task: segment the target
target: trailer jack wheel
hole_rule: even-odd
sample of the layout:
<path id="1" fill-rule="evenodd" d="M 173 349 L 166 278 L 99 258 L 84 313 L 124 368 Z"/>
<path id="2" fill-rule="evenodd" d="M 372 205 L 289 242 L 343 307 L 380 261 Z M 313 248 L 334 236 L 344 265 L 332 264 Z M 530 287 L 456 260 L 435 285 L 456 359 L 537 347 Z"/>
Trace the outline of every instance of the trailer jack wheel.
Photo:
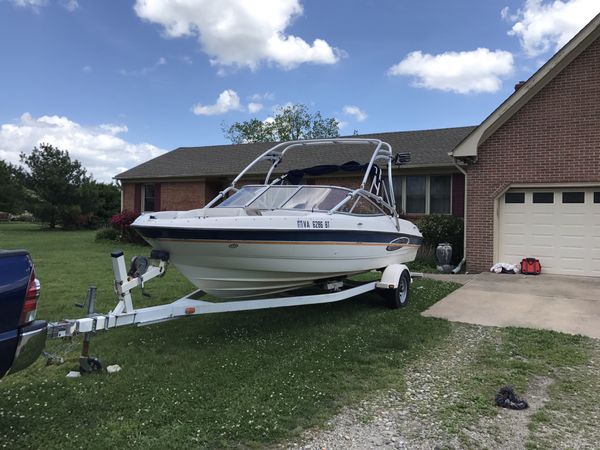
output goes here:
<path id="1" fill-rule="evenodd" d="M 101 361 L 97 358 L 93 357 L 89 357 L 82 356 L 80 359 L 80 373 L 85 374 L 100 372 L 102 371 L 102 366 Z"/>

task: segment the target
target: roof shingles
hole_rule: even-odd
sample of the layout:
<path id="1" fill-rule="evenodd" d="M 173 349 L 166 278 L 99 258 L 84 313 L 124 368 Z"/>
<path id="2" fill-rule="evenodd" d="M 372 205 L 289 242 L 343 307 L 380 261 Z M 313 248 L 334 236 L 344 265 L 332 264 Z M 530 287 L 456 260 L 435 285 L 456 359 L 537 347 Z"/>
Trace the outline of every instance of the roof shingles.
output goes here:
<path id="1" fill-rule="evenodd" d="M 261 153 L 272 147 L 275 143 L 253 143 L 200 147 L 181 147 L 139 165 L 114 177 L 120 180 L 203 177 L 212 176 L 225 176 L 236 175 Z M 452 164 L 452 158 L 447 154 L 476 127 L 460 127 L 419 131 L 392 132 L 351 136 L 380 139 L 390 144 L 394 152 L 411 152 L 411 160 L 405 167 L 446 166 Z M 348 161 L 368 162 L 373 150 L 373 146 L 351 145 L 338 145 L 333 152 L 331 147 L 309 147 L 290 151 L 286 156 L 275 172 L 282 173 L 295 168 L 301 168 L 321 164 L 342 164 Z M 265 161 L 264 166 L 257 165 L 250 173 L 261 173 L 269 166 Z"/>

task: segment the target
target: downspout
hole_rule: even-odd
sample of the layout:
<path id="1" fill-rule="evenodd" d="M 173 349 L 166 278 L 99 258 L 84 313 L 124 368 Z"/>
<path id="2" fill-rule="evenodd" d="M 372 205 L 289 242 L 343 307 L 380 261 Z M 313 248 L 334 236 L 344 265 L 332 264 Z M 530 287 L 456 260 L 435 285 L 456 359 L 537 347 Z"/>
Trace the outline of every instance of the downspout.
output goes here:
<path id="1" fill-rule="evenodd" d="M 463 228 L 464 226 L 463 235 L 463 258 L 459 263 L 452 271 L 453 275 L 459 273 L 466 261 L 467 245 L 467 193 L 468 189 L 467 180 L 468 180 L 467 173 L 458 163 L 455 157 L 452 155 L 454 165 L 464 176 L 464 207 Z"/>
<path id="2" fill-rule="evenodd" d="M 120 210 L 122 213 L 123 209 L 124 197 L 123 191 L 123 187 L 120 181 L 121 180 L 115 179 L 115 183 L 118 188 L 119 188 L 120 192 Z"/>

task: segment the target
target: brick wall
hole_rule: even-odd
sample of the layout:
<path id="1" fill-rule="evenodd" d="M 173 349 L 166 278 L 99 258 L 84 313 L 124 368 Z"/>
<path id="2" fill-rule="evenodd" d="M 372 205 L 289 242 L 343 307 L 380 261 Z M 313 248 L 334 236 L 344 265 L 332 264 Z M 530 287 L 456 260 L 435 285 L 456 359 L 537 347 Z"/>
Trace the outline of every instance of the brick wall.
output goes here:
<path id="1" fill-rule="evenodd" d="M 228 182 L 224 179 L 218 180 L 207 180 L 205 187 L 205 204 L 211 201 L 215 197 L 217 196 L 220 191 L 224 189 L 228 186 Z"/>
<path id="2" fill-rule="evenodd" d="M 467 263 L 469 271 L 485 271 L 493 264 L 494 202 L 499 193 L 511 184 L 524 183 L 600 182 L 600 40 L 597 40 L 537 94 L 520 110 L 478 148 L 478 161 L 468 168 Z"/>
<path id="3" fill-rule="evenodd" d="M 191 181 L 189 182 L 166 182 L 156 183 L 155 201 L 159 209 L 163 211 L 168 210 L 188 210 L 202 207 L 207 201 L 204 181 Z M 141 204 L 141 197 L 136 202 L 136 189 L 141 193 L 141 186 L 145 183 L 129 183 L 123 182 L 123 209 L 139 212 Z"/>
<path id="4" fill-rule="evenodd" d="M 195 181 L 191 182 L 161 182 L 161 210 L 189 210 L 202 207 L 206 203 L 205 192 L 205 181 Z"/>
<path id="5" fill-rule="evenodd" d="M 123 197 L 123 202 L 122 209 L 132 211 L 134 210 L 135 194 L 135 184 L 131 183 L 122 183 Z"/>

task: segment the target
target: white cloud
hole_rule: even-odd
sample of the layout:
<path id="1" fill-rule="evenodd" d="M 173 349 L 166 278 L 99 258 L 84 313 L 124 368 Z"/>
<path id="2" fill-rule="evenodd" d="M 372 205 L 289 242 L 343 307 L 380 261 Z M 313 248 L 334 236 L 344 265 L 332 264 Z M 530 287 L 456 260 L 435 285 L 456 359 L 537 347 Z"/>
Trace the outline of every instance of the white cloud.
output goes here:
<path id="1" fill-rule="evenodd" d="M 366 113 L 359 108 L 358 106 L 352 105 L 347 105 L 343 107 L 343 113 L 350 116 L 354 117 L 358 122 L 362 122 L 363 121 L 368 117 Z"/>
<path id="2" fill-rule="evenodd" d="M 167 2 L 162 0 L 136 0 L 134 7 L 136 14 L 142 19 L 162 26 L 166 37 L 174 38 L 185 37 L 197 37 L 201 47 L 210 57 L 212 65 L 246 67 L 254 70 L 263 62 L 274 63 L 285 69 L 291 69 L 303 63 L 334 64 L 341 58 L 342 52 L 330 46 L 325 40 L 316 38 L 311 45 L 301 38 L 284 33 L 292 21 L 304 12 L 299 0 L 255 0 L 251 1 L 243 0 L 175 0 Z"/>
<path id="3" fill-rule="evenodd" d="M 134 69 L 130 70 L 126 69 L 119 69 L 119 73 L 124 76 L 146 76 L 151 73 L 157 70 L 159 67 L 167 64 L 167 59 L 164 57 L 160 57 L 153 65 L 141 68 L 142 69 Z"/>
<path id="4" fill-rule="evenodd" d="M 221 92 L 215 103 L 211 105 L 207 105 L 197 104 L 192 108 L 192 112 L 197 115 L 212 115 L 223 114 L 229 111 L 241 109 L 240 100 L 238 95 L 234 90 L 228 89 L 222 92 Z"/>
<path id="5" fill-rule="evenodd" d="M 30 7 L 35 13 L 39 12 L 39 8 L 48 5 L 48 0 L 7 0 L 16 6 L 25 8 Z M 78 0 L 60 0 L 59 4 L 64 8 L 70 12 L 76 11 L 79 7 Z"/>
<path id="6" fill-rule="evenodd" d="M 161 154 L 166 151 L 148 143 L 132 144 L 118 135 L 128 132 L 125 125 L 103 124 L 96 126 L 83 126 L 63 116 L 43 116 L 35 118 L 28 113 L 24 113 L 17 122 L 0 124 L 0 158 L 19 165 L 19 152 L 29 153 L 33 148 L 41 143 L 49 143 L 63 150 L 68 150 L 71 157 L 80 161 L 84 166 L 97 180 L 108 181 L 116 174 Z"/>
<path id="7" fill-rule="evenodd" d="M 253 101 L 257 102 L 265 100 L 274 100 L 275 97 L 273 93 L 267 92 L 265 93 L 261 93 L 263 94 L 257 93 L 254 94 L 249 98 Z"/>
<path id="8" fill-rule="evenodd" d="M 263 108 L 263 104 L 254 102 L 250 102 L 248 105 L 248 110 L 250 113 L 254 113 L 258 112 Z"/>
<path id="9" fill-rule="evenodd" d="M 338 124 L 338 130 L 342 130 L 344 128 L 348 126 L 348 122 L 341 120 L 336 118 L 336 120 Z"/>
<path id="10" fill-rule="evenodd" d="M 523 8 L 518 10 L 515 15 L 509 15 L 507 7 L 502 10 L 502 17 L 515 23 L 508 34 L 519 38 L 522 48 L 529 57 L 534 57 L 544 53 L 551 49 L 556 51 L 566 44 L 569 40 L 600 12 L 600 0 L 568 0 L 564 1 L 558 0 L 546 3 L 541 0 L 526 0 Z"/>
<path id="11" fill-rule="evenodd" d="M 79 5 L 78 0 L 62 0 L 61 3 L 62 6 L 69 11 L 72 12 L 78 9 Z"/>
<path id="12" fill-rule="evenodd" d="M 128 132 L 128 128 L 126 125 L 108 124 L 101 124 L 97 127 L 104 131 L 108 132 L 110 134 L 114 135 Z"/>
<path id="13" fill-rule="evenodd" d="M 295 106 L 296 104 L 290 101 L 289 101 L 282 104 L 276 104 L 271 107 L 271 109 L 273 113 L 277 113 L 281 110 Z"/>
<path id="14" fill-rule="evenodd" d="M 8 0 L 14 5 L 18 7 L 29 8 L 31 8 L 34 12 L 38 12 L 40 7 L 46 6 L 48 4 L 48 0 Z"/>
<path id="15" fill-rule="evenodd" d="M 499 50 L 494 51 L 484 48 L 479 48 L 473 51 L 453 52 L 446 52 L 438 55 L 424 54 L 420 51 L 411 52 L 401 61 L 389 69 L 388 74 L 393 75 L 414 76 L 414 86 L 430 89 L 436 89 L 464 94 L 482 92 L 495 92 L 500 89 L 502 82 L 500 78 L 511 74 L 513 70 L 513 56 L 510 52 Z"/>

